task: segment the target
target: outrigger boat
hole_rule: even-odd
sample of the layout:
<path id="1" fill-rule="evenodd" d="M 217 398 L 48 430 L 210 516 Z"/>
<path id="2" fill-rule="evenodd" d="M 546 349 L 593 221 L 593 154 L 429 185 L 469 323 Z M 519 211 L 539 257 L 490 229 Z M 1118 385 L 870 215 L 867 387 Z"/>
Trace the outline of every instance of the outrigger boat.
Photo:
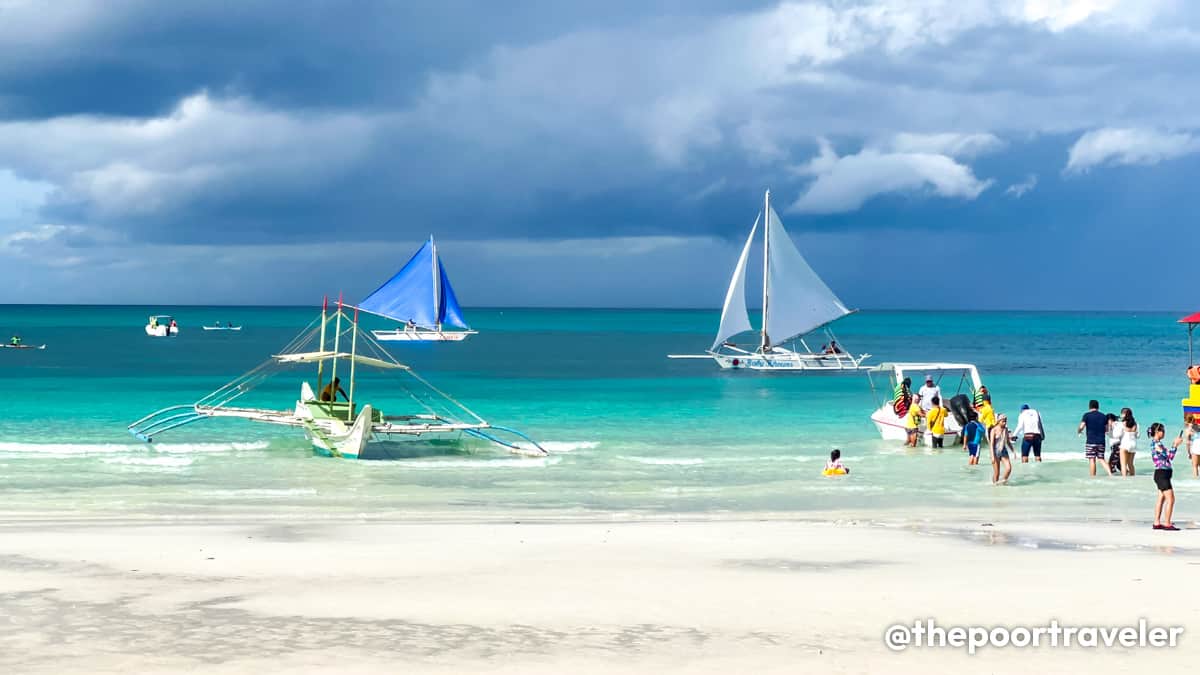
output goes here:
<path id="1" fill-rule="evenodd" d="M 384 341 L 440 342 L 459 342 L 476 333 L 466 323 L 432 236 L 394 276 L 359 303 L 359 308 L 366 312 L 406 324 L 400 328 L 372 331 L 375 338 Z M 447 330 L 446 325 L 461 330 Z"/>
<path id="2" fill-rule="evenodd" d="M 201 327 L 205 331 L 240 331 L 243 327 L 239 325 L 237 326 L 230 324 L 223 326 L 219 324 L 216 324 L 211 326 L 205 325 Z"/>
<path id="3" fill-rule="evenodd" d="M 895 393 L 906 375 L 918 374 L 913 381 L 930 374 L 942 393 L 942 402 L 952 412 L 946 417 L 944 440 L 946 446 L 953 445 L 964 424 L 958 419 L 959 411 L 954 410 L 951 399 L 963 393 L 971 400 L 982 385 L 981 378 L 975 365 L 960 363 L 889 363 L 878 365 L 867 372 L 878 407 L 871 415 L 871 420 L 884 440 L 907 441 L 907 429 L 904 418 L 897 410 L 895 403 Z M 923 425 L 920 429 L 925 446 L 932 446 L 932 435 Z M 876 379 L 886 377 L 887 387 L 881 396 Z M 956 383 L 953 393 L 943 385 L 951 382 Z M 918 405 L 914 392 L 912 405 Z"/>
<path id="4" fill-rule="evenodd" d="M 861 365 L 871 354 L 853 355 L 841 348 L 830 327 L 832 322 L 852 313 L 815 272 L 794 245 L 777 214 L 770 206 L 770 190 L 764 197 L 764 208 L 754 223 L 736 265 L 728 288 L 716 337 L 705 354 L 667 355 L 675 359 L 713 359 L 722 369 L 747 369 L 763 371 L 855 371 L 870 367 Z M 763 290 L 760 338 L 757 345 L 739 346 L 730 340 L 737 335 L 753 331 L 746 304 L 745 282 L 749 257 L 759 223 L 763 223 Z M 828 341 L 825 348 L 818 351 L 812 350 L 803 337 L 822 329 Z"/>
<path id="5" fill-rule="evenodd" d="M 514 453 L 544 456 L 547 450 L 519 431 L 491 424 L 460 403 L 433 386 L 392 356 L 358 325 L 358 309 L 339 304 L 332 313 L 324 304 L 320 315 L 277 355 L 192 404 L 162 408 L 128 425 L 129 433 L 148 443 L 165 432 L 207 418 L 234 418 L 302 429 L 317 454 L 342 458 L 381 459 L 394 455 L 386 446 L 397 441 L 423 438 L 471 437 L 504 447 Z M 301 382 L 299 398 L 291 408 L 281 409 L 237 406 L 233 405 L 275 375 L 301 365 L 316 365 L 315 389 L 306 381 Z M 402 415 L 387 415 L 373 404 L 363 404 L 358 389 L 365 377 L 362 368 L 392 375 L 402 391 L 398 392 L 400 399 L 417 403 L 419 410 Z M 525 443 L 501 439 L 497 434 L 508 434 Z M 350 380 L 344 389 L 338 372 Z M 370 377 L 372 385 L 381 378 Z M 340 391 L 345 400 L 337 400 Z"/>

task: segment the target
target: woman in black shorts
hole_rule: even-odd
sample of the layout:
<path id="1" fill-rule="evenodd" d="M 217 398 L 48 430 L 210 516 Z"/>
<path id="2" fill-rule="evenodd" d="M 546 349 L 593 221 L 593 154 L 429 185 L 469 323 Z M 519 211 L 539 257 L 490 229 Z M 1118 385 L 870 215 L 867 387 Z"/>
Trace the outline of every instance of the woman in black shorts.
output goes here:
<path id="1" fill-rule="evenodd" d="M 1175 499 L 1171 480 L 1173 471 L 1172 464 L 1176 451 L 1174 447 L 1169 448 L 1162 443 L 1162 439 L 1165 433 L 1164 424 L 1156 422 L 1149 427 L 1148 434 L 1152 441 L 1151 452 L 1151 457 L 1155 467 L 1154 480 L 1159 493 L 1156 501 L 1155 512 L 1155 518 L 1153 529 L 1160 530 L 1178 531 L 1171 521 Z"/>

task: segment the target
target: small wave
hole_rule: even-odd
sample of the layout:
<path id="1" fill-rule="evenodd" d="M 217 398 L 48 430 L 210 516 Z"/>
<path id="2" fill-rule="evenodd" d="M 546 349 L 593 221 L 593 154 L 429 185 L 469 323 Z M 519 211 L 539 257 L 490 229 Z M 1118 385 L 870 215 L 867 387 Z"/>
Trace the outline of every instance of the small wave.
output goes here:
<path id="1" fill-rule="evenodd" d="M 120 444 L 36 443 L 0 442 L 0 453 L 31 454 L 60 457 L 65 456 L 132 454 L 141 454 L 147 451 L 169 454 L 185 454 L 214 453 L 266 449 L 270 443 L 264 441 L 249 442 L 217 443 L 176 443 L 156 444 L 148 446 L 144 444 Z"/>
<path id="2" fill-rule="evenodd" d="M 107 464 L 138 466 L 160 467 L 179 468 L 190 465 L 194 462 L 194 458 L 186 457 L 166 456 L 154 457 L 116 456 L 114 457 L 105 457 L 101 461 Z"/>
<path id="3" fill-rule="evenodd" d="M 546 441 L 538 443 L 548 452 L 557 453 L 565 453 L 577 450 L 582 450 L 593 449 L 599 446 L 599 442 L 595 441 L 579 441 L 575 442 L 567 441 Z M 523 443 L 517 443 L 518 446 L 524 447 L 529 444 Z"/>
<path id="4" fill-rule="evenodd" d="M 633 456 L 618 456 L 622 459 L 648 465 L 677 465 L 681 466 L 690 465 L 698 465 L 702 464 L 706 461 L 701 458 L 656 458 Z"/>
<path id="5" fill-rule="evenodd" d="M 531 457 L 523 458 L 479 459 L 462 460 L 450 459 L 424 460 L 396 460 L 378 463 L 382 466 L 402 466 L 406 468 L 421 469 L 491 468 L 539 468 L 557 464 L 562 461 L 562 457 Z"/>
<path id="6" fill-rule="evenodd" d="M 246 489 L 232 489 L 208 490 L 203 493 L 210 496 L 227 497 L 273 497 L 288 496 L 311 495 L 317 494 L 317 490 L 312 488 L 250 488 Z"/>

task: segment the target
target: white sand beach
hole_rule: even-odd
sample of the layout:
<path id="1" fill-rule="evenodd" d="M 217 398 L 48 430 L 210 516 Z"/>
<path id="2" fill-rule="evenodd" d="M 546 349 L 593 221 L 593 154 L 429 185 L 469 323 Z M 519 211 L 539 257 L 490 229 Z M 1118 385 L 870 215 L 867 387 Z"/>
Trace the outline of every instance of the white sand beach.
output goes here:
<path id="1" fill-rule="evenodd" d="M 912 672 L 1185 672 L 1200 653 L 1200 604 L 1193 584 L 1200 569 L 1200 529 L 1160 534 L 1139 523 L 1034 524 L 928 523 L 877 520 L 801 521 L 766 516 L 737 520 L 415 522 L 29 522 L 0 525 L 0 668 L 5 673 L 497 672 L 502 673 Z M 933 617 L 940 625 L 1041 626 L 1053 619 L 1075 625 L 1181 625 L 1187 630 L 1176 648 L 984 648 L 972 657 L 959 648 L 887 650 L 882 635 L 888 625 Z"/>

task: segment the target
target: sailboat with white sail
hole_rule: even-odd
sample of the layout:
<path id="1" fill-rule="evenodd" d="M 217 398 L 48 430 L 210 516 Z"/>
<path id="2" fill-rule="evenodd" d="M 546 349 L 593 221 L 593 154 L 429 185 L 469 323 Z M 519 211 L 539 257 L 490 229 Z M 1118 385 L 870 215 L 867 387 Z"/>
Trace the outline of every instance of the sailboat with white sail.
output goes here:
<path id="1" fill-rule="evenodd" d="M 870 368 L 862 364 L 871 354 L 853 355 L 842 348 L 829 326 L 832 322 L 852 313 L 814 271 L 796 247 L 770 204 L 770 191 L 766 190 L 764 207 L 753 225 L 734 270 L 726 295 L 719 327 L 712 346 L 704 354 L 686 355 L 669 355 L 669 358 L 712 358 L 721 368 L 769 371 L 855 371 Z M 762 225 L 763 270 L 762 322 L 757 345 L 739 345 L 731 340 L 740 334 L 754 332 L 747 307 L 745 288 L 748 261 L 760 225 Z M 817 351 L 812 350 L 804 338 L 819 330 L 823 331 L 828 341 Z"/>
<path id="2" fill-rule="evenodd" d="M 382 341 L 440 342 L 459 342 L 476 333 L 466 322 L 432 236 L 394 276 L 358 304 L 360 310 L 405 324 L 395 329 L 371 331 L 375 338 Z"/>

